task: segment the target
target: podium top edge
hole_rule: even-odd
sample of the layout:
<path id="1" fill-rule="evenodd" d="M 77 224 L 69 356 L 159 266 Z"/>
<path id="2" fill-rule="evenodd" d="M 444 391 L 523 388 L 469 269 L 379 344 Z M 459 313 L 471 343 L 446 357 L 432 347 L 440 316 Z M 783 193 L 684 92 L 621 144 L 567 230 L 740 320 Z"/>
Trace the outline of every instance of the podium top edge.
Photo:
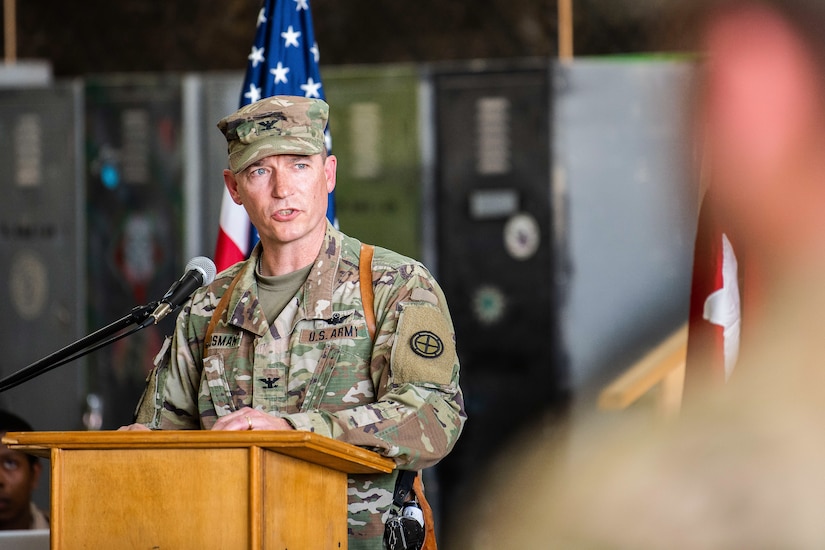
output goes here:
<path id="1" fill-rule="evenodd" d="M 40 455 L 47 449 L 82 450 L 220 448 L 246 448 L 257 447 L 304 459 L 309 454 L 319 454 L 333 457 L 340 465 L 337 469 L 351 473 L 389 473 L 395 469 L 395 462 L 372 451 L 310 432 L 298 431 L 260 431 L 157 430 L 153 431 L 102 431 L 6 432 L 1 441 L 11 448 Z"/>

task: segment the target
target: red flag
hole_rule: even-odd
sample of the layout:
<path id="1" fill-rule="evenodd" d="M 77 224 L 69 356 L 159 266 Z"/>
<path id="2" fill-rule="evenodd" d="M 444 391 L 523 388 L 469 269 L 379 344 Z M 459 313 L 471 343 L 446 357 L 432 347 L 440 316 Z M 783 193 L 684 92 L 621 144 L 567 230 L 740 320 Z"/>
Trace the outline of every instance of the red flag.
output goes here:
<path id="1" fill-rule="evenodd" d="M 733 372 L 739 353 L 741 327 L 741 299 L 739 275 L 739 264 L 729 235 L 724 230 L 724 225 L 711 195 L 708 191 L 700 209 L 695 246 L 690 305 L 686 371 L 686 393 L 701 384 L 726 382 Z"/>
<path id="2" fill-rule="evenodd" d="M 228 192 L 224 190 L 221 207 L 217 240 L 214 260 L 217 268 L 220 271 L 238 262 L 246 259 L 251 249 L 249 245 L 250 240 L 251 226 L 247 213 L 242 206 L 235 204 Z"/>

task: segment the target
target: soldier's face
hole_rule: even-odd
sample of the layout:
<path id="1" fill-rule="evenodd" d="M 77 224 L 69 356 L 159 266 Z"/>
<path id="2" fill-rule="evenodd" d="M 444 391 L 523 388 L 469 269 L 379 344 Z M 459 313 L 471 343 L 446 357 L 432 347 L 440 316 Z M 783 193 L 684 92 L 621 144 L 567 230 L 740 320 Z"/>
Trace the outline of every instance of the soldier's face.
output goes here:
<path id="1" fill-rule="evenodd" d="M 265 248 L 272 247 L 298 246 L 313 243 L 317 247 L 317 241 L 325 232 L 328 195 L 335 187 L 337 159 L 333 156 L 325 157 L 319 154 L 310 156 L 276 155 L 264 158 L 237 174 L 225 171 L 225 182 L 234 201 L 245 208 L 251 221 L 258 231 Z"/>
<path id="2" fill-rule="evenodd" d="M 0 445 L 0 530 L 15 529 L 28 529 L 30 520 L 29 509 L 31 495 L 36 485 L 40 471 L 40 464 L 32 464 L 24 453 L 10 449 L 4 445 Z"/>

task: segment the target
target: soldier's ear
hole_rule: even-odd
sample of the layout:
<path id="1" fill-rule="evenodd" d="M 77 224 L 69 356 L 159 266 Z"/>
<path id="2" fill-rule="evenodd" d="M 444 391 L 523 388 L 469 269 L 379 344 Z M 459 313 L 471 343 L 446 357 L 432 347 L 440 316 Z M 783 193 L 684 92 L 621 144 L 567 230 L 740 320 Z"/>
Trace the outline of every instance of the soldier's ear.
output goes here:
<path id="1" fill-rule="evenodd" d="M 240 195 L 238 191 L 238 184 L 235 173 L 228 169 L 223 170 L 224 181 L 225 185 L 233 201 L 238 205 L 242 205 L 242 201 Z"/>
<path id="2" fill-rule="evenodd" d="M 324 161 L 324 169 L 327 187 L 327 192 L 331 193 L 334 189 L 336 185 L 337 171 L 337 158 L 333 155 L 328 155 Z"/>

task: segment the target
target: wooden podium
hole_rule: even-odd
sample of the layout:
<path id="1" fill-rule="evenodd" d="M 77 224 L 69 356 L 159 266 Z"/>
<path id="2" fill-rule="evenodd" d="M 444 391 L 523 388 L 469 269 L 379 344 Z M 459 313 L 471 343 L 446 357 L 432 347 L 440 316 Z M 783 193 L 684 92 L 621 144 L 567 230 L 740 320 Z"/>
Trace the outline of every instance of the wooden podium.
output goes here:
<path id="1" fill-rule="evenodd" d="M 393 471 L 394 462 L 367 450 L 308 432 L 290 431 L 213 432 L 209 431 L 154 431 L 150 432 L 10 432 L 2 439 L 9 447 L 51 459 L 51 550 L 68 550 L 109 548 L 152 550 L 259 549 L 300 550 L 347 548 L 347 474 L 386 473 Z"/>

